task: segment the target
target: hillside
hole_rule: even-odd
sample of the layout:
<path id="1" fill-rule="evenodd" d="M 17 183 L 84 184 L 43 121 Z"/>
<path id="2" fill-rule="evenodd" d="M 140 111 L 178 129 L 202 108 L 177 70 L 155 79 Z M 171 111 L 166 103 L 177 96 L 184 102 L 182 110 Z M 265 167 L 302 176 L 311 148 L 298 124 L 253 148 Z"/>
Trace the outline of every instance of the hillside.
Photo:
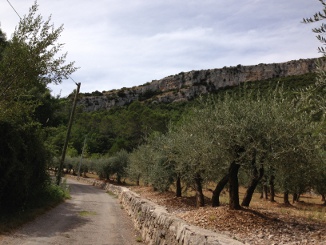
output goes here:
<path id="1" fill-rule="evenodd" d="M 238 65 L 234 67 L 226 67 L 215 69 L 204 70 L 196 71 L 182 72 L 178 74 L 169 76 L 159 80 L 154 80 L 143 85 L 137 86 L 130 88 L 123 88 L 119 90 L 115 90 L 89 93 L 83 94 L 79 102 L 79 106 L 82 106 L 86 112 L 101 110 L 108 110 L 116 106 L 122 106 L 127 105 L 137 100 L 150 102 L 167 103 L 183 101 L 188 101 L 193 99 L 200 95 L 215 92 L 223 88 L 232 87 L 242 83 L 258 81 L 264 81 L 270 79 L 301 75 L 314 72 L 315 68 L 315 59 L 301 59 L 283 63 L 261 64 L 250 66 L 246 66 Z"/>

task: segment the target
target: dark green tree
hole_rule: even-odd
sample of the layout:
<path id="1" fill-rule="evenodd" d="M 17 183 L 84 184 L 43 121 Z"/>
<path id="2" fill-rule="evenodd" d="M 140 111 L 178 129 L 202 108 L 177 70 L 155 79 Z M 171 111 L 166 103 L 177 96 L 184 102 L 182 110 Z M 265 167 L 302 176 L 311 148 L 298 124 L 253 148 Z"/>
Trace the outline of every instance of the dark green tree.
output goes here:
<path id="1" fill-rule="evenodd" d="M 66 64 L 66 54 L 60 55 L 62 47 L 57 41 L 63 29 L 61 25 L 57 30 L 50 23 L 51 19 L 44 21 L 41 16 L 36 14 L 38 6 L 35 1 L 28 14 L 21 19 L 11 39 L 6 42 L 2 32 L 0 36 L 0 125 L 1 136 L 0 145 L 0 179 L 1 183 L 0 194 L 0 212 L 8 210 L 13 211 L 26 207 L 32 202 L 39 199 L 50 184 L 46 171 L 47 163 L 51 160 L 50 153 L 46 148 L 45 135 L 41 126 L 45 126 L 52 112 L 48 111 L 44 107 L 50 108 L 47 102 L 51 101 L 47 87 L 48 83 L 59 83 L 69 75 L 76 70 L 73 63 Z"/>
<path id="2" fill-rule="evenodd" d="M 4 50 L 7 45 L 7 41 L 5 33 L 0 29 L 0 61 L 2 58 L 2 54 Z"/>

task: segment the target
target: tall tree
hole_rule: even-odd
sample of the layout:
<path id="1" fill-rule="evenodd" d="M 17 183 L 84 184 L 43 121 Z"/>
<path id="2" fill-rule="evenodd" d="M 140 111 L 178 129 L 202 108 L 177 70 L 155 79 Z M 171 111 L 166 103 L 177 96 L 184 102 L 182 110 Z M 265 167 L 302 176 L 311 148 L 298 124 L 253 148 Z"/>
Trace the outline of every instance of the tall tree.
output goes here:
<path id="1" fill-rule="evenodd" d="M 3 56 L 0 65 L 0 116 L 13 115 L 13 109 L 17 107 L 23 106 L 28 112 L 33 111 L 38 104 L 38 102 L 30 100 L 31 90 L 35 88 L 41 88 L 51 83 L 59 83 L 65 79 L 77 69 L 74 65 L 74 62 L 66 63 L 66 57 L 67 53 L 61 54 L 60 53 L 64 45 L 57 41 L 63 29 L 63 25 L 56 29 L 51 23 L 51 17 L 44 21 L 41 15 L 37 15 L 38 5 L 36 1 L 30 9 L 28 14 L 21 19 L 11 39 L 6 46 L 3 52 Z"/>
<path id="2" fill-rule="evenodd" d="M 2 54 L 7 44 L 7 41 L 5 33 L 0 29 L 0 61 L 2 58 Z"/>
<path id="3" fill-rule="evenodd" d="M 63 27 L 56 29 L 50 23 L 51 19 L 43 21 L 41 15 L 36 14 L 38 7 L 36 1 L 27 14 L 21 19 L 11 39 L 6 42 L 2 32 L 0 36 L 0 45 L 3 50 L 0 54 L 0 129 L 1 133 L 0 148 L 0 179 L 1 183 L 0 194 L 0 211 L 11 210 L 18 208 L 23 208 L 44 190 L 48 183 L 46 170 L 49 153 L 44 144 L 44 134 L 40 121 L 45 124 L 41 111 L 36 111 L 44 101 L 42 97 L 47 91 L 46 86 L 50 83 L 58 83 L 76 70 L 73 63 L 65 63 L 66 54 L 59 55 L 63 46 L 57 42 Z"/>

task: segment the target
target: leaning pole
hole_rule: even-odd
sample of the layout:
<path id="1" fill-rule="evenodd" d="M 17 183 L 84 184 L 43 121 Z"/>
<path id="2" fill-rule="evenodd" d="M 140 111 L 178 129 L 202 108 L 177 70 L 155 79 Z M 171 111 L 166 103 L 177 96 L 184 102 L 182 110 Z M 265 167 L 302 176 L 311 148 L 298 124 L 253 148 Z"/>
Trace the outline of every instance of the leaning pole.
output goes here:
<path id="1" fill-rule="evenodd" d="M 77 87 L 77 88 L 74 99 L 73 106 L 70 116 L 69 121 L 66 137 L 63 148 L 61 158 L 59 167 L 57 175 L 57 180 L 56 184 L 59 185 L 60 185 L 62 172 L 67 148 L 71 130 L 73 120 L 75 112 L 77 102 L 77 98 L 80 90 L 81 83 L 76 83 Z"/>

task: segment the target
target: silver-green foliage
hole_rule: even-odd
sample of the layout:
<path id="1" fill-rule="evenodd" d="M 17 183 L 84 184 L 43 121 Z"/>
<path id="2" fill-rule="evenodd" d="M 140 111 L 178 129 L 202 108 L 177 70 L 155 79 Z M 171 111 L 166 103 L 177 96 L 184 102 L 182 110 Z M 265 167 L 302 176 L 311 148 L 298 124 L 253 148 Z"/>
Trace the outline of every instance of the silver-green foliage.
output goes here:
<path id="1" fill-rule="evenodd" d="M 251 91 L 244 88 L 237 92 L 226 94 L 217 98 L 201 102 L 199 106 L 192 109 L 178 124 L 170 126 L 169 131 L 164 137 L 158 137 L 160 147 L 155 147 L 155 143 L 140 146 L 132 155 L 132 163 L 137 161 L 137 169 L 139 174 L 148 181 L 155 162 L 154 149 L 166 157 L 171 170 L 176 174 L 180 175 L 184 183 L 191 185 L 196 177 L 200 176 L 203 182 L 217 181 L 227 172 L 231 162 L 235 162 L 250 172 L 252 168 L 262 166 L 266 169 L 272 169 L 282 190 L 296 191 L 297 186 L 304 183 L 304 188 L 311 187 L 312 174 L 316 164 L 320 159 L 316 153 L 318 138 L 314 133 L 315 123 L 311 122 L 308 114 L 299 110 L 294 102 L 283 98 L 282 87 L 261 96 L 257 90 Z M 253 167 L 253 157 L 257 158 Z"/>
<path id="2" fill-rule="evenodd" d="M 317 60 L 316 65 L 316 81 L 314 85 L 310 86 L 304 91 L 302 91 L 301 96 L 301 102 L 304 106 L 302 107 L 307 110 L 311 115 L 314 120 L 321 122 L 316 127 L 314 133 L 316 135 L 319 137 L 318 148 L 320 159 L 313 173 L 314 175 L 314 182 L 313 180 L 314 189 L 321 194 L 325 195 L 326 191 L 325 160 L 325 122 L 326 102 L 325 98 L 326 86 L 326 50 L 324 46 L 326 45 L 326 40 L 325 36 L 326 32 L 326 24 L 322 22 L 326 20 L 326 2 L 323 0 L 319 0 L 322 6 L 322 11 L 315 13 L 312 17 L 303 19 L 303 23 L 309 24 L 320 23 L 320 26 L 312 29 L 318 39 L 323 46 L 318 48 L 318 50 L 323 56 Z"/>

